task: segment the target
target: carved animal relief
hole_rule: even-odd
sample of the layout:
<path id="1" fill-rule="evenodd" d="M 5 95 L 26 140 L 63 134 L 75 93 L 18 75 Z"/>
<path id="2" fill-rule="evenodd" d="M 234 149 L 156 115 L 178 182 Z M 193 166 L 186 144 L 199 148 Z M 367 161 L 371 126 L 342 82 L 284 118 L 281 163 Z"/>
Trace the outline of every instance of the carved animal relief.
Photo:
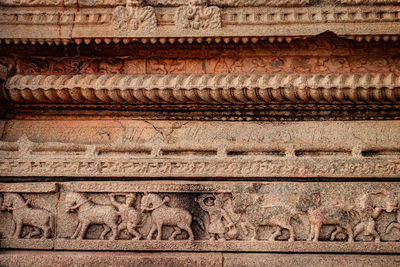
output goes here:
<path id="1" fill-rule="evenodd" d="M 4 230 L 8 227 L 8 231 L 2 233 L 8 238 L 16 239 L 20 238 L 24 238 L 28 239 L 35 238 L 47 239 L 53 237 L 55 233 L 55 215 L 50 211 L 32 204 L 30 199 L 25 199 L 21 194 L 17 193 L 6 192 L 2 194 L 3 199 L 0 208 L 3 214 L 0 215 L 8 218 L 9 221 L 3 222 Z M 3 213 L 9 213 L 8 216 Z"/>
<path id="2" fill-rule="evenodd" d="M 352 183 L 346 187 L 339 183 L 321 183 L 317 185 L 305 183 L 225 183 L 221 182 L 209 183 L 167 183 L 121 182 L 110 183 L 73 182 L 59 184 L 53 193 L 40 192 L 27 194 L 9 191 L 18 191 L 18 184 L 10 189 L 11 184 L 2 184 L 3 191 L 1 201 L 1 222 L 0 231 L 4 240 L 26 240 L 30 239 L 45 240 L 54 240 L 55 247 L 80 249 L 81 240 L 90 246 L 96 240 L 106 243 L 96 243 L 97 249 L 110 249 L 109 245 L 114 244 L 116 249 L 131 250 L 168 248 L 173 245 L 178 250 L 191 248 L 194 243 L 179 242 L 175 245 L 176 240 L 197 242 L 201 250 L 214 250 L 237 249 L 245 251 L 262 250 L 259 244 L 266 242 L 279 247 L 282 242 L 304 242 L 304 248 L 316 242 L 321 242 L 323 250 L 331 247 L 331 251 L 336 251 L 334 245 L 338 242 L 368 242 L 369 246 L 381 241 L 384 246 L 400 241 L 399 209 L 400 205 L 400 189 L 398 183 L 389 183 L 378 185 L 363 183 Z M 118 187 L 118 191 L 111 191 L 113 185 Z M 54 210 L 58 210 L 56 219 Z"/>

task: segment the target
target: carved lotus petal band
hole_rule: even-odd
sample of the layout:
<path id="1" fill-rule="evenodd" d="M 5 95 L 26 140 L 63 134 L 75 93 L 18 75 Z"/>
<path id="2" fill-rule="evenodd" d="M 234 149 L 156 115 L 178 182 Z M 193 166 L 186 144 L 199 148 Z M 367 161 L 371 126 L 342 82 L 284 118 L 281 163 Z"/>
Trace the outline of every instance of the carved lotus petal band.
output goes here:
<path id="1" fill-rule="evenodd" d="M 49 75 L 16 75 L 9 79 L 6 85 L 6 91 L 10 100 L 16 103 L 42 103 L 65 104 L 83 103 L 90 104 L 208 104 L 277 104 L 281 103 L 356 104 L 380 103 L 385 104 L 398 104 L 400 100 L 400 77 L 394 74 L 330 75 L 235 75 L 231 74 L 211 75 L 117 75 L 107 74 L 105 75 Z"/>

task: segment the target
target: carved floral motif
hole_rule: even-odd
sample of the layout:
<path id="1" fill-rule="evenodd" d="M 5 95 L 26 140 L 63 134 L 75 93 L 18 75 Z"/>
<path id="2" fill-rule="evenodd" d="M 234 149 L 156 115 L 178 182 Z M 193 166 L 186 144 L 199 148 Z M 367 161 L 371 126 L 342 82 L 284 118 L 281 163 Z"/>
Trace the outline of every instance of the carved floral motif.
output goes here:
<path id="1" fill-rule="evenodd" d="M 125 7 L 120 6 L 116 7 L 113 13 L 112 24 L 112 28 L 116 31 L 122 33 L 126 33 L 136 31 L 150 32 L 156 30 L 157 23 L 155 13 L 153 8 L 148 6 L 142 6 L 142 0 L 128 0 Z"/>
<path id="2" fill-rule="evenodd" d="M 192 30 L 199 30 L 216 29 L 221 28 L 221 15 L 219 7 L 213 6 L 207 7 L 207 0 L 190 0 L 188 5 L 179 7 L 176 14 L 176 25 L 178 28 Z"/>

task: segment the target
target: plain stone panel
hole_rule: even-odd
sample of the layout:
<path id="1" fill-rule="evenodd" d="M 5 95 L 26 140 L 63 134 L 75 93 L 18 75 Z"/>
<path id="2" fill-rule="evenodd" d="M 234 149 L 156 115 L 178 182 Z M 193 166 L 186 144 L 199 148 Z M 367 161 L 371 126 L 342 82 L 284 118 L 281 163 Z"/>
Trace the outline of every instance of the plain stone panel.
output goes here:
<path id="1" fill-rule="evenodd" d="M 349 255 L 327 254 L 314 255 L 310 254 L 265 254 L 255 253 L 243 254 L 223 253 L 223 266 L 235 267 L 254 266 L 252 267 L 272 266 L 321 266 L 325 267 L 350 266 L 399 266 L 400 262 L 400 255 Z"/>
<path id="2" fill-rule="evenodd" d="M 95 266 L 99 267 L 104 266 L 136 266 L 140 267 L 151 266 L 173 267 L 178 266 L 209 266 L 213 267 L 222 266 L 222 255 L 218 253 L 151 253 L 99 252 L 50 252 L 28 251 L 9 251 L 0 253 L 0 266 L 5 267 L 9 267 L 40 266 L 44 267 L 67 266 Z"/>

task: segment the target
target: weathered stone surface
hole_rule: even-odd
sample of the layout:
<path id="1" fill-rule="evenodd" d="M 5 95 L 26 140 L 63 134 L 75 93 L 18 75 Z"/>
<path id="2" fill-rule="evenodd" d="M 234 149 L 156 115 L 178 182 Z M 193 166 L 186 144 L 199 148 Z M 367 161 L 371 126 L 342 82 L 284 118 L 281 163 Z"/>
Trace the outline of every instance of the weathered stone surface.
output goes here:
<path id="1" fill-rule="evenodd" d="M 151 266 L 155 265 L 178 266 L 307 266 L 359 265 L 394 266 L 399 264 L 400 245 L 400 83 L 400 0 L 187 0 L 0 0 L 0 192 L 0 258 L 0 266 L 66 266 Z"/>
<path id="2" fill-rule="evenodd" d="M 27 194 L 19 193 L 26 187 L 7 183 L 2 184 L 2 222 L 0 230 L 5 241 L 1 243 L 4 248 L 30 248 L 51 249 L 53 241 L 55 250 L 70 250 L 199 251 L 262 251 L 293 252 L 371 252 L 399 253 L 400 227 L 399 221 L 400 195 L 400 184 L 395 182 L 376 183 L 358 182 L 339 183 L 335 182 L 303 183 L 283 182 L 144 182 L 68 182 L 56 183 L 57 192 L 52 194 L 42 192 Z M 39 183 L 45 191 L 50 186 L 45 183 Z M 41 242 L 34 243 L 35 238 L 41 238 Z M 14 221 L 15 229 L 11 228 Z"/>
<path id="3" fill-rule="evenodd" d="M 66 266 L 81 265 L 85 262 L 85 266 L 148 266 L 161 265 L 170 267 L 175 266 L 256 266 L 264 266 L 267 264 L 270 266 L 302 266 L 306 265 L 319 266 L 336 266 L 339 264 L 346 266 L 396 266 L 400 261 L 399 256 L 391 255 L 341 255 L 329 254 L 319 255 L 297 254 L 271 254 L 261 253 L 253 254 L 209 253 L 205 254 L 199 253 L 133 253 L 115 252 L 111 253 L 107 252 L 82 252 L 78 253 L 70 252 L 42 252 L 28 251 L 20 252 L 10 251 L 0 253 L 0 264 L 5 267 L 12 266 L 22 267 L 23 266 L 31 266 L 33 262 L 41 266 Z"/>
<path id="4" fill-rule="evenodd" d="M 96 120 L 26 121 L 7 122 L 3 134 L 4 141 L 0 141 L 0 151 L 4 157 L 0 161 L 0 170 L 3 176 L 35 176 L 58 177 L 66 176 L 77 177 L 183 177 L 189 178 L 216 177 L 258 177 L 262 178 L 281 177 L 379 178 L 398 178 L 400 171 L 399 155 L 400 151 L 400 124 L 395 121 L 387 122 L 292 122 L 288 123 L 226 122 L 193 122 L 110 120 Z"/>
<path id="5" fill-rule="evenodd" d="M 330 254 L 320 255 L 294 254 L 234 254 L 224 253 L 224 266 L 232 266 L 236 267 L 243 266 L 266 266 L 264 265 L 273 266 L 324 266 L 328 267 L 343 266 L 395 266 L 399 264 L 400 260 L 400 256 L 390 255 L 328 255 Z"/>
<path id="6" fill-rule="evenodd" d="M 187 41 L 191 44 L 195 39 L 201 42 L 208 40 L 219 42 L 223 39 L 226 42 L 241 40 L 246 43 L 253 37 L 255 41 L 266 36 L 271 37 L 271 41 L 280 41 L 285 40 L 289 42 L 298 37 L 307 37 L 330 31 L 340 36 L 365 40 L 370 40 L 375 37 L 385 40 L 397 40 L 400 33 L 397 23 L 399 6 L 397 2 L 388 2 L 383 5 L 351 5 L 340 6 L 330 3 L 305 7 L 220 7 L 197 0 L 190 4 L 186 2 L 174 7 L 162 7 L 142 6 L 132 9 L 124 9 L 123 5 L 132 5 L 129 1 L 122 3 L 115 2 L 112 7 L 71 7 L 61 8 L 62 1 L 32 1 L 4 2 L 0 4 L 11 4 L 12 7 L 2 7 L 0 25 L 0 40 L 20 42 L 22 33 L 24 42 L 47 42 L 56 44 L 74 42 L 79 44 L 82 42 L 89 43 L 93 41 L 97 43 L 125 42 L 136 41 L 138 37 L 143 42 L 164 42 Z M 50 10 L 42 7 L 36 7 L 34 11 L 23 7 L 15 7 L 16 3 L 24 5 L 56 5 L 61 6 Z M 19 27 L 19 23 L 25 23 L 24 29 Z M 142 30 L 138 30 L 140 24 L 145 25 Z"/>
<path id="7" fill-rule="evenodd" d="M 11 251 L 7 252 L 0 252 L 0 265 L 6 267 L 19 267 L 36 265 L 45 267 L 60 266 L 157 266 L 157 265 L 169 267 L 182 266 L 222 266 L 222 255 L 218 253 L 209 253 L 205 254 L 201 253 L 133 253 L 114 252 L 112 253 L 106 252 L 82 252 L 78 253 L 70 252 L 46 252 L 24 251 L 18 252 Z"/>

